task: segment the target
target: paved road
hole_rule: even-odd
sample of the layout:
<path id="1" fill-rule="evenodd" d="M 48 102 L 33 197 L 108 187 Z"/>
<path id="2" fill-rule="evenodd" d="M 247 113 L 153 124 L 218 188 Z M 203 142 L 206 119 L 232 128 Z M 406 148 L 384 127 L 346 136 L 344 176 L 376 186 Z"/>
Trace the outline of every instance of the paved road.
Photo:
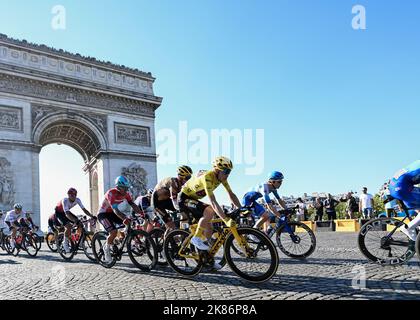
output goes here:
<path id="1" fill-rule="evenodd" d="M 280 265 L 277 274 L 269 282 L 262 284 L 252 284 L 238 278 L 227 266 L 219 272 L 203 273 L 192 279 L 185 279 L 178 276 L 168 267 L 161 267 L 157 270 L 146 274 L 135 268 L 128 259 L 121 261 L 113 269 L 106 269 L 89 261 L 82 253 L 77 255 L 72 263 L 64 263 L 58 254 L 54 254 L 44 245 L 36 258 L 29 258 L 24 252 L 15 258 L 0 251 L 0 296 L 4 299 L 177 299 L 335 299 L 420 299 L 420 271 L 417 258 L 407 266 L 391 267 L 384 267 L 367 263 L 363 256 L 358 252 L 355 233 L 326 233 L 317 233 L 318 247 L 314 254 L 305 261 L 297 261 L 280 254 Z M 367 281 L 358 280 L 364 273 Z"/>

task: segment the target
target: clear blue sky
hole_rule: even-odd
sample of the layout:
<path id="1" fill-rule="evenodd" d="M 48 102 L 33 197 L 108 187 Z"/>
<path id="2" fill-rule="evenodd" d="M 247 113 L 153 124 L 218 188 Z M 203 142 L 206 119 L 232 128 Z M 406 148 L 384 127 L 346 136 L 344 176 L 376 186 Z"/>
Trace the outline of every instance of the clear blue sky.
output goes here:
<path id="1" fill-rule="evenodd" d="M 0 0 L 0 32 L 13 37 L 47 45 L 149 71 L 157 78 L 154 88 L 155 94 L 164 98 L 162 106 L 157 111 L 156 128 L 178 128 L 178 121 L 186 120 L 190 128 L 265 129 L 264 173 L 256 176 L 244 176 L 244 165 L 237 165 L 231 177 L 231 185 L 240 196 L 251 186 L 265 179 L 268 172 L 274 169 L 281 170 L 286 178 L 280 192 L 285 195 L 299 195 L 316 191 L 340 193 L 366 186 L 373 192 L 399 168 L 419 158 L 420 144 L 418 124 L 420 117 L 420 3 L 416 1 L 387 2 L 378 0 L 302 1 L 122 1 L 6 1 Z M 64 5 L 67 11 L 67 30 L 51 29 L 51 8 L 58 3 Z M 366 6 L 367 30 L 352 30 L 352 7 L 355 3 Z M 176 165 L 160 165 L 157 172 L 160 178 L 173 174 Z M 67 152 L 58 152 L 45 150 L 46 164 Z M 62 180 L 64 189 L 72 182 Z M 193 164 L 193 170 L 207 167 Z"/>

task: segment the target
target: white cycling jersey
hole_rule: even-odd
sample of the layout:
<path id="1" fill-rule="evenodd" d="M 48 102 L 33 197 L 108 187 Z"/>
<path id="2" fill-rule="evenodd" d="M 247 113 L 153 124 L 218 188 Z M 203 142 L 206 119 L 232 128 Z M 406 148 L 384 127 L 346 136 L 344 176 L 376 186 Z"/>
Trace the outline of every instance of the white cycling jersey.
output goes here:
<path id="1" fill-rule="evenodd" d="M 4 220 L 6 222 L 13 223 L 19 219 L 22 218 L 26 218 L 26 213 L 24 212 L 22 212 L 18 214 L 14 211 L 16 210 L 10 210 L 12 211 L 8 211 Z"/>
<path id="2" fill-rule="evenodd" d="M 56 207 L 56 210 L 60 212 L 65 212 L 69 211 L 78 204 L 81 209 L 85 209 L 85 208 L 80 199 L 78 198 L 73 202 L 70 201 L 69 198 L 65 198 L 59 202 Z"/>

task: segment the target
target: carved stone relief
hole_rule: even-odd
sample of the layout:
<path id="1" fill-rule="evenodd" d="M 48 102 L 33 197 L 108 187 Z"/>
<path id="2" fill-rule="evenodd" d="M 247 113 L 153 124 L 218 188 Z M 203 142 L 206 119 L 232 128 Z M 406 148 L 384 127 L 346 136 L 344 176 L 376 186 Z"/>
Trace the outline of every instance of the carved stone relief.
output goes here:
<path id="1" fill-rule="evenodd" d="M 70 116 L 75 113 L 70 110 L 62 108 L 57 108 L 48 106 L 32 105 L 32 128 L 34 128 L 38 123 L 41 120 L 52 113 L 59 112 L 65 112 Z M 89 120 L 100 130 L 106 135 L 107 131 L 107 117 L 103 115 L 82 112 L 81 115 Z"/>
<path id="2" fill-rule="evenodd" d="M 127 144 L 131 144 L 145 146 L 150 146 L 150 128 L 146 127 L 130 125 L 118 123 L 114 123 L 115 141 L 117 143 Z"/>
<path id="3" fill-rule="evenodd" d="M 128 178 L 131 184 L 131 190 L 130 190 L 134 197 L 136 197 L 141 194 L 145 194 L 147 189 L 148 180 L 147 179 L 147 173 L 145 169 L 144 169 L 139 165 L 135 163 L 131 163 L 128 167 L 123 167 L 121 171 L 121 174 Z"/>
<path id="4" fill-rule="evenodd" d="M 14 183 L 13 174 L 11 167 L 11 163 L 4 157 L 0 157 L 0 208 L 5 210 L 9 209 L 13 206 L 15 193 L 14 187 Z"/>
<path id="5" fill-rule="evenodd" d="M 34 128 L 39 121 L 48 115 L 55 112 L 59 110 L 58 108 L 49 107 L 43 106 L 32 105 L 31 107 L 32 119 L 32 128 Z"/>
<path id="6" fill-rule="evenodd" d="M 80 89 L 70 89 L 65 86 L 41 82 L 3 74 L 0 73 L 0 91 L 10 93 L 35 97 L 63 102 L 69 102 L 91 107 L 96 107 L 102 110 L 117 111 L 132 114 L 142 115 L 154 117 L 154 111 L 157 106 L 150 103 L 107 95 Z"/>
<path id="7" fill-rule="evenodd" d="M 85 114 L 84 116 L 88 118 L 91 121 L 101 130 L 106 134 L 107 132 L 107 117 L 102 115 L 92 114 Z"/>
<path id="8" fill-rule="evenodd" d="M 21 131 L 23 130 L 22 126 L 22 109 L 13 107 L 0 106 L 0 130 L 6 130 Z"/>

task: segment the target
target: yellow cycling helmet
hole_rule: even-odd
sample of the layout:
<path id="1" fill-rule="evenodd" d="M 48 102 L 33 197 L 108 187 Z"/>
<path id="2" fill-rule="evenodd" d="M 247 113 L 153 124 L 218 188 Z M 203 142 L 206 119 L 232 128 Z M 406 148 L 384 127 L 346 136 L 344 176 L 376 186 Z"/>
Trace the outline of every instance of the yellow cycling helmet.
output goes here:
<path id="1" fill-rule="evenodd" d="M 213 162 L 213 168 L 217 169 L 221 171 L 226 170 L 226 169 L 231 170 L 233 169 L 233 165 L 231 160 L 226 157 L 222 156 L 218 156 L 220 157 L 215 158 Z"/>
<path id="2" fill-rule="evenodd" d="M 178 167 L 177 172 L 178 175 L 183 178 L 189 177 L 191 176 L 193 172 L 191 168 L 188 166 L 185 165 Z"/>

